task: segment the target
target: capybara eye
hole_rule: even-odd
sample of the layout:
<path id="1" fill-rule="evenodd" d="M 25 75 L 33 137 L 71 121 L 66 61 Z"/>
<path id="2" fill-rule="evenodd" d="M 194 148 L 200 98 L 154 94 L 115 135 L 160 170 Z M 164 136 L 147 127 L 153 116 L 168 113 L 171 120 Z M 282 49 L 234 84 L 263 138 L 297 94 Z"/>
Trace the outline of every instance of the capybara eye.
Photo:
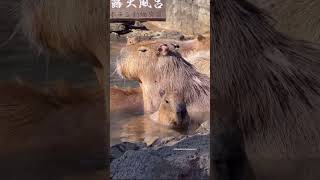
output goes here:
<path id="1" fill-rule="evenodd" d="M 169 101 L 167 100 L 164 101 L 167 103 L 169 103 Z"/>
<path id="2" fill-rule="evenodd" d="M 139 48 L 138 50 L 141 52 L 146 52 L 148 50 L 145 48 Z"/>

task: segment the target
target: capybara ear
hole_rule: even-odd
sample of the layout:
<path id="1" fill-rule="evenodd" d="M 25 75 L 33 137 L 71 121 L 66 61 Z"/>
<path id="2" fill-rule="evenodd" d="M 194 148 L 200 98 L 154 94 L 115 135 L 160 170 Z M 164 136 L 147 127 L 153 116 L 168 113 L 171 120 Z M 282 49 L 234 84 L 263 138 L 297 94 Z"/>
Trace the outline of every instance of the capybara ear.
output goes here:
<path id="1" fill-rule="evenodd" d="M 127 37 L 127 45 L 133 45 L 139 42 L 140 41 L 138 37 Z"/>
<path id="2" fill-rule="evenodd" d="M 159 93 L 160 97 L 162 98 L 165 94 L 165 90 L 161 89 L 160 88 Z"/>
<path id="3" fill-rule="evenodd" d="M 196 37 L 198 41 L 201 41 L 205 39 L 205 37 L 201 35 L 197 35 L 197 37 Z"/>
<path id="4" fill-rule="evenodd" d="M 167 44 L 161 44 L 158 49 L 159 54 L 164 55 L 164 56 L 168 54 L 169 50 L 169 48 Z"/>
<path id="5" fill-rule="evenodd" d="M 185 40 L 185 36 L 183 35 L 182 34 L 179 38 L 180 42 L 181 41 Z"/>

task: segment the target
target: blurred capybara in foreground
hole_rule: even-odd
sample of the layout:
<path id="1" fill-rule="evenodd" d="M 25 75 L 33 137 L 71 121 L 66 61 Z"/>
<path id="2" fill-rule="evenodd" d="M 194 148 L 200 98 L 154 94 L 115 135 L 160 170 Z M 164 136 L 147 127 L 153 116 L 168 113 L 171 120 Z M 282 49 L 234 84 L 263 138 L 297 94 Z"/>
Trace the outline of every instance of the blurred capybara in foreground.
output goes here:
<path id="1" fill-rule="evenodd" d="M 105 170 L 105 136 L 105 105 L 103 89 L 95 87 L 88 88 L 74 88 L 64 83 L 54 85 L 50 91 L 26 83 L 8 82 L 0 82 L 0 157 L 1 161 L 0 166 L 2 178 L 9 179 L 16 177 L 19 179 L 25 178 L 38 179 L 57 178 L 55 179 L 72 177 L 72 173 L 80 174 L 98 170 Z"/>
<path id="2" fill-rule="evenodd" d="M 108 62 L 107 47 L 108 38 L 106 30 L 107 6 L 109 4 L 101 0 L 92 0 L 88 1 L 78 0 L 57 0 L 53 1 L 49 0 L 22 0 L 20 8 L 20 22 L 19 24 L 23 32 L 27 37 L 39 50 L 43 50 L 68 56 L 73 55 L 79 55 L 83 57 L 87 57 L 86 61 L 91 64 L 95 71 L 98 79 L 101 85 L 104 85 L 106 81 L 106 77 L 105 66 Z"/>
<path id="3" fill-rule="evenodd" d="M 211 77 L 215 96 L 214 103 L 215 114 L 219 114 L 223 117 L 232 116 L 230 122 L 236 128 L 240 129 L 241 133 L 239 139 L 244 142 L 244 147 L 257 179 L 285 179 L 304 180 L 319 179 L 320 150 L 320 48 L 318 44 L 293 39 L 277 31 L 269 22 L 266 14 L 245 0 L 214 0 L 211 6 L 213 11 L 211 19 L 213 42 L 212 66 L 215 68 Z M 222 155 L 214 157 L 217 163 L 221 165 L 221 158 L 226 158 Z M 212 131 L 219 131 L 219 126 L 211 126 Z M 234 168 L 234 163 L 229 165 Z M 232 141 L 226 142 L 221 143 L 232 143 Z"/>
<path id="4" fill-rule="evenodd" d="M 315 42 L 320 43 L 320 0 L 305 0 L 301 1 L 295 0 L 248 0 L 258 7 L 263 9 L 269 13 L 272 18 L 271 23 L 274 24 L 277 29 L 284 33 L 296 38 Z"/>
<path id="5" fill-rule="evenodd" d="M 139 82 L 143 93 L 144 111 L 148 113 L 155 112 L 159 107 L 161 100 L 159 93 L 161 88 L 170 91 L 177 90 L 181 95 L 186 103 L 188 112 L 192 111 L 197 112 L 209 111 L 210 105 L 210 87 L 209 77 L 200 73 L 189 63 L 182 58 L 180 54 L 175 51 L 173 46 L 155 41 L 145 41 L 124 47 L 121 51 L 117 64 L 118 73 L 123 77 L 130 80 L 135 80 Z"/>

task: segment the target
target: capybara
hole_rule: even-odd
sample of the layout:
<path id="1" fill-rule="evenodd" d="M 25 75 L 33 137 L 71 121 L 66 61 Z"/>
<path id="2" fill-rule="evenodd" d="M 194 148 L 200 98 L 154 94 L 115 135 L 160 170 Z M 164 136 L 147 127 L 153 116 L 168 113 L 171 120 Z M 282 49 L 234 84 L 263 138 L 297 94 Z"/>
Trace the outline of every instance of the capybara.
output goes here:
<path id="1" fill-rule="evenodd" d="M 145 41 L 122 48 L 117 64 L 117 72 L 124 78 L 140 82 L 140 86 L 143 92 L 144 110 L 147 113 L 155 112 L 159 107 L 161 99 L 158 92 L 162 89 L 165 89 L 169 91 L 177 90 L 181 95 L 186 103 L 188 112 L 209 112 L 210 106 L 210 87 L 209 77 L 200 73 L 177 52 L 175 51 L 173 46 L 154 41 Z"/>
<path id="2" fill-rule="evenodd" d="M 190 122 L 190 118 L 187 111 L 187 107 L 182 96 L 181 95 L 178 91 L 168 92 L 164 90 L 160 90 L 159 94 L 162 99 L 158 110 L 149 117 L 153 120 L 153 121 L 173 129 L 186 129 L 188 126 Z"/>
<path id="3" fill-rule="evenodd" d="M 74 88 L 66 83 L 58 83 L 52 87 L 50 91 L 27 83 L 7 82 L 3 80 L 0 84 L 0 124 L 0 154 L 1 164 L 0 162 L 1 176 L 4 179 L 46 179 L 50 178 L 57 179 L 66 179 L 70 178 L 74 175 L 89 174 L 98 170 L 105 171 L 105 149 L 106 145 L 105 138 L 105 117 L 104 94 L 101 87 L 92 87 Z"/>
<path id="4" fill-rule="evenodd" d="M 211 75 L 214 98 L 214 109 L 221 117 L 233 115 L 230 121 L 234 127 L 240 129 L 246 153 L 251 164 L 257 179 L 309 179 L 320 179 L 319 167 L 320 163 L 320 123 L 319 119 L 320 91 L 320 46 L 316 44 L 291 38 L 284 34 L 277 31 L 269 22 L 267 14 L 244 0 L 214 0 L 210 7 L 213 11 L 211 20 L 212 44 L 212 66 L 214 70 Z M 211 131 L 219 131 L 219 126 L 211 126 Z M 218 106 L 226 106 L 222 109 Z"/>
<path id="5" fill-rule="evenodd" d="M 181 53 L 184 59 L 189 62 L 200 72 L 210 77 L 210 38 L 202 36 L 203 35 L 199 35 L 194 39 L 185 41 L 181 41 L 170 39 L 158 39 L 154 41 L 172 45 L 174 49 Z M 139 37 L 131 37 L 127 39 L 127 45 L 133 45 L 142 41 Z M 154 40 L 145 40 L 145 42 L 151 42 Z"/>
<path id="6" fill-rule="evenodd" d="M 310 41 L 320 43 L 320 30 L 319 32 L 320 26 L 320 1 L 316 0 L 306 0 L 302 1 L 294 0 L 248 0 L 253 3 L 258 7 L 263 9 L 269 13 L 272 18 L 270 21 L 278 30 L 291 36 L 297 38 Z"/>
<path id="7" fill-rule="evenodd" d="M 49 0 L 22 0 L 20 7 L 20 18 L 19 27 L 21 27 L 23 32 L 30 41 L 33 44 L 41 51 L 48 51 L 51 53 L 58 53 L 68 56 L 73 55 L 77 55 L 88 58 L 84 59 L 93 66 L 100 84 L 104 87 L 106 80 L 106 69 L 105 67 L 108 62 L 107 47 L 107 42 L 109 42 L 109 37 L 107 34 L 107 17 L 106 15 L 109 4 L 104 1 L 100 0 L 82 1 L 84 0 L 57 0 L 53 1 Z"/>

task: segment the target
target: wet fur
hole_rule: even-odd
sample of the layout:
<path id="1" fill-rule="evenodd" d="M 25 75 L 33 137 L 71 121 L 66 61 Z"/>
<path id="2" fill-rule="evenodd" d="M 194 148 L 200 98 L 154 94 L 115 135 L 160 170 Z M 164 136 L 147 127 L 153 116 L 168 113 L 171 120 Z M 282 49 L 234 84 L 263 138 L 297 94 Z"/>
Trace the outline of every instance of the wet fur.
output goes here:
<path id="1" fill-rule="evenodd" d="M 320 124 L 319 120 L 320 90 L 320 49 L 319 45 L 299 40 L 295 40 L 275 30 L 269 23 L 269 18 L 265 13 L 243 0 L 214 0 L 211 6 L 213 12 L 211 20 L 212 25 L 213 53 L 212 66 L 214 70 L 212 72 L 215 108 L 218 114 L 226 115 L 231 113 L 235 114 L 232 121 L 239 127 L 244 139 L 245 148 L 250 160 L 268 160 L 281 166 L 281 169 L 275 169 L 272 165 L 259 170 L 260 163 L 253 165 L 257 173 L 265 174 L 258 179 L 282 178 L 303 179 L 318 179 L 311 161 L 320 158 Z M 219 108 L 220 104 L 228 106 L 229 112 Z M 287 170 L 294 167 L 300 171 L 288 173 Z M 298 160 L 303 164 L 295 164 Z M 269 163 L 266 161 L 264 165 Z"/>
<path id="2" fill-rule="evenodd" d="M 85 0 L 57 0 L 53 1 L 49 0 L 22 0 L 20 7 L 20 20 L 18 26 L 34 47 L 40 51 L 52 54 L 56 53 L 62 55 L 69 57 L 74 56 L 78 57 L 72 59 L 80 59 L 79 56 L 87 63 L 91 65 L 95 71 L 98 80 L 101 86 L 105 88 L 106 76 L 105 67 L 108 62 L 107 47 L 107 42 L 109 42 L 107 34 L 106 13 L 107 4 L 103 1 L 99 0 L 93 0 L 89 1 Z"/>
<path id="3" fill-rule="evenodd" d="M 55 85 L 48 91 L 44 88 L 38 87 L 29 83 L 6 82 L 2 81 L 0 84 L 0 92 L 1 96 L 0 101 L 0 148 L 1 170 L 8 169 L 0 174 L 6 179 L 16 177 L 19 179 L 27 177 L 34 179 L 38 177 L 49 173 L 51 177 L 73 172 L 76 173 L 76 167 L 82 167 L 82 172 L 86 172 L 91 168 L 95 169 L 93 172 L 100 168 L 105 169 L 105 154 L 104 150 L 105 144 L 105 115 L 104 94 L 102 89 L 94 87 L 74 88 L 66 83 L 59 83 Z M 100 165 L 94 165 L 88 169 L 79 162 L 84 160 L 100 161 Z M 18 174 L 11 169 L 19 170 Z M 64 172 L 60 172 L 59 168 L 63 168 Z"/>
<path id="4" fill-rule="evenodd" d="M 292 0 L 268 0 L 264 2 L 260 0 L 249 0 L 257 6 L 265 10 L 270 13 L 270 15 L 275 19 L 270 23 L 274 24 L 277 29 L 293 37 L 310 41 L 320 42 L 320 22 L 319 24 L 320 18 L 320 1 L 316 0 L 306 0 L 302 1 Z"/>
<path id="5" fill-rule="evenodd" d="M 190 118 L 188 112 L 186 108 L 186 105 L 183 99 L 183 97 L 181 97 L 179 93 L 173 92 L 164 92 L 165 94 L 159 96 L 163 96 L 160 103 L 159 108 L 156 112 L 151 115 L 150 116 L 150 117 L 153 121 L 168 127 L 175 129 L 186 129 L 188 126 L 190 122 Z"/>
<path id="6" fill-rule="evenodd" d="M 161 99 L 158 92 L 162 88 L 171 91 L 175 89 L 182 93 L 186 102 L 188 107 L 188 111 L 209 111 L 209 77 L 197 72 L 193 66 L 182 58 L 180 54 L 173 51 L 171 51 L 167 56 L 157 55 L 157 48 L 163 43 L 149 41 L 147 42 L 142 42 L 134 45 L 128 46 L 122 50 L 121 56 L 118 62 L 118 71 L 124 78 L 139 81 L 143 92 L 144 106 L 145 112 L 154 112 L 158 109 Z M 148 47 L 148 54 L 142 54 L 136 51 L 142 47 Z"/>
<path id="7" fill-rule="evenodd" d="M 106 27 L 105 23 L 101 23 L 104 21 L 103 12 L 104 9 L 99 7 L 104 4 L 100 0 L 86 1 L 81 0 L 77 1 L 73 0 L 69 1 L 58 0 L 54 1 L 40 0 L 24 0 L 21 4 L 21 17 L 20 24 L 24 33 L 29 39 L 32 42 L 39 48 L 46 48 L 55 52 L 68 55 L 75 52 L 79 53 L 82 52 L 89 56 L 92 55 L 99 44 L 104 44 L 105 39 Z"/>

